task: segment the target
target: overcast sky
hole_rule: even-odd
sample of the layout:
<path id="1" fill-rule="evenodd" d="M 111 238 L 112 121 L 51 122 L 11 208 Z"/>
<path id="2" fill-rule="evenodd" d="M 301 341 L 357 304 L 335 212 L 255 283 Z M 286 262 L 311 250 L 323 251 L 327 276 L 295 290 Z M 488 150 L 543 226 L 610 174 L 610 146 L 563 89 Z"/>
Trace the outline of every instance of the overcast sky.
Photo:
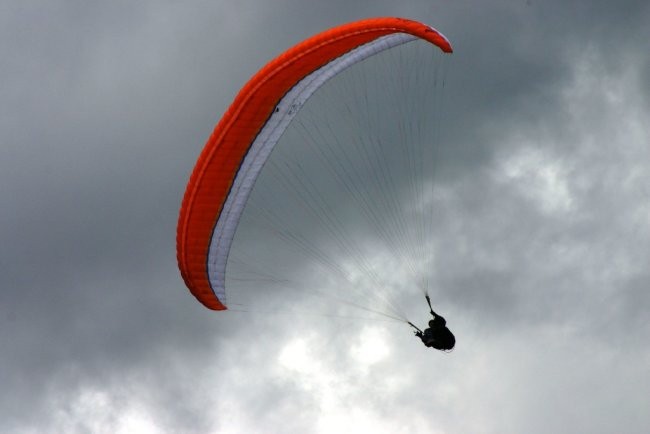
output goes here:
<path id="1" fill-rule="evenodd" d="M 648 433 L 650 421 L 650 5 L 644 0 L 360 1 L 257 0 L 174 2 L 0 1 L 0 402 L 0 433 L 208 433 Z M 186 291 L 175 262 L 175 232 L 179 206 L 190 171 L 212 128 L 246 79 L 285 48 L 331 26 L 371 16 L 403 16 L 428 23 L 443 32 L 454 45 L 445 88 L 438 240 L 436 306 L 445 314 L 458 339 L 457 350 L 447 355 L 424 348 L 404 325 L 293 314 L 215 313 L 204 308 Z"/>

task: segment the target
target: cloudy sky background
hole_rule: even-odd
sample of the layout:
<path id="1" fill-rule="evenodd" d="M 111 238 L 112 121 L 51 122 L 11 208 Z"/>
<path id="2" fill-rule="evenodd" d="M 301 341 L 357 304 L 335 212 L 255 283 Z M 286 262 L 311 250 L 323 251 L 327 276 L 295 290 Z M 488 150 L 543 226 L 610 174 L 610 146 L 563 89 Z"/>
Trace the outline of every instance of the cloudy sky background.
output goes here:
<path id="1" fill-rule="evenodd" d="M 646 1 L 452 1 L 257 1 L 177 3 L 169 2 L 0 2 L 0 378 L 0 432 L 212 432 L 543 433 L 646 433 L 650 424 L 650 270 L 650 8 Z M 439 225 L 436 302 L 459 338 L 458 349 L 447 355 L 423 348 L 402 325 L 277 313 L 214 313 L 202 307 L 185 289 L 175 265 L 175 229 L 179 205 L 189 173 L 210 131 L 244 81 L 280 51 L 327 27 L 361 18 L 381 15 L 407 16 L 434 25 L 454 43 L 446 90 Z"/>

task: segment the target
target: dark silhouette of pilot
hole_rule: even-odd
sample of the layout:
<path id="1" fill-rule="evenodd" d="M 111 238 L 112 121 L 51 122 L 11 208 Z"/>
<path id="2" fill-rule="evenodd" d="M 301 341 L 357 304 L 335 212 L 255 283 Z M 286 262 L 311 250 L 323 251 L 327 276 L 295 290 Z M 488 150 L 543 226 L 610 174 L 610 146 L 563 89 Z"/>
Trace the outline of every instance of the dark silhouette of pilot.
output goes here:
<path id="1" fill-rule="evenodd" d="M 428 295 L 426 295 L 427 302 L 428 302 L 433 319 L 428 322 L 429 327 L 423 331 L 418 328 L 409 322 L 412 327 L 416 329 L 415 335 L 421 339 L 425 346 L 443 351 L 451 351 L 455 345 L 455 337 L 451 331 L 447 328 L 445 318 L 435 313 L 431 307 L 430 299 Z"/>

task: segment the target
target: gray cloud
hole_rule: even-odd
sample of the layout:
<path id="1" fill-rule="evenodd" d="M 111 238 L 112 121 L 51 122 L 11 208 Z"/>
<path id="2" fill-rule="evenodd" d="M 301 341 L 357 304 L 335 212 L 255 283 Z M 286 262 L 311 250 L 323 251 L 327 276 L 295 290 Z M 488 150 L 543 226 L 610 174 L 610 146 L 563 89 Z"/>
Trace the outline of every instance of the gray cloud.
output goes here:
<path id="1" fill-rule="evenodd" d="M 0 384 L 0 431 L 7 432 L 186 432 L 476 432 L 646 432 L 648 425 L 649 256 L 648 101 L 650 9 L 646 3 L 502 1 L 477 6 L 474 2 L 413 2 L 406 6 L 388 2 L 258 2 L 252 1 L 192 5 L 118 2 L 94 7 L 82 2 L 0 5 L 0 242 Z M 283 49 L 324 28 L 365 16 L 406 15 L 435 25 L 455 43 L 445 89 L 437 182 L 434 298 L 460 340 L 455 353 L 439 356 L 418 345 L 399 324 L 309 315 L 315 299 L 304 293 L 296 297 L 294 314 L 275 310 L 283 301 L 268 293 L 269 311 L 215 314 L 204 309 L 186 291 L 175 267 L 175 224 L 185 182 L 206 137 L 245 79 Z M 426 313 L 415 292 L 399 301 L 422 322 Z M 318 309 L 328 301 L 316 298 Z"/>

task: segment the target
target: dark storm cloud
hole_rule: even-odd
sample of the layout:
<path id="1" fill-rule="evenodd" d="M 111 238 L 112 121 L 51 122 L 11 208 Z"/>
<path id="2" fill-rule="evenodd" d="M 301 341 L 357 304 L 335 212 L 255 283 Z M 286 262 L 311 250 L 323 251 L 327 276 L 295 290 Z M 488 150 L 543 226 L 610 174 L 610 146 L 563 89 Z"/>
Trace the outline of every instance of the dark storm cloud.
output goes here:
<path id="1" fill-rule="evenodd" d="M 648 168 L 648 108 L 650 7 L 646 1 L 532 1 L 410 3 L 378 2 L 229 2 L 188 6 L 119 2 L 98 6 L 80 2 L 5 3 L 0 6 L 0 244 L 0 384 L 0 430 L 4 432 L 43 431 L 114 432 L 123 427 L 124 414 L 147 414 L 162 432 L 205 432 L 216 428 L 255 433 L 282 424 L 288 432 L 315 431 L 323 404 L 332 415 L 372 414 L 387 427 L 409 426 L 413 432 L 546 432 L 642 432 L 647 428 L 648 292 Z M 332 25 L 377 14 L 409 16 L 435 25 L 455 43 L 445 98 L 441 187 L 446 199 L 440 217 L 438 302 L 446 306 L 466 343 L 451 358 L 435 359 L 397 338 L 393 328 L 382 329 L 391 355 L 364 371 L 351 350 L 361 344 L 357 328 L 318 319 L 318 334 L 311 319 L 280 315 L 215 317 L 187 294 L 175 268 L 174 230 L 185 181 L 207 135 L 238 89 L 263 63 L 299 40 Z M 458 411 L 460 401 L 473 415 Z M 545 329 L 548 317 L 557 322 Z"/>
<path id="2" fill-rule="evenodd" d="M 154 341 L 164 327 L 158 294 L 174 293 L 175 286 L 165 282 L 178 279 L 174 270 L 156 283 L 144 276 L 165 274 L 157 263 L 162 255 L 172 264 L 174 222 L 182 186 L 173 181 L 181 169 L 174 161 L 179 145 L 188 139 L 171 121 L 191 114 L 191 102 L 178 97 L 178 77 L 163 77 L 162 72 L 176 63 L 164 58 L 177 50 L 173 44 L 161 48 L 157 42 L 173 42 L 174 33 L 166 32 L 155 13 L 132 8 L 108 7 L 101 10 L 70 5 L 14 6 L 4 20 L 3 61 L 3 113 L 2 181 L 3 187 L 2 240 L 2 323 L 3 360 L 11 369 L 2 369 L 3 384 L 16 386 L 16 393 L 3 395 L 3 407 L 9 410 L 4 423 L 31 417 L 32 408 L 24 403 L 40 406 L 48 397 L 48 381 L 62 372 L 73 371 L 68 391 L 76 390 L 77 383 L 106 381 L 112 372 L 142 360 L 142 342 Z M 162 121 L 159 110 L 166 105 L 165 113 L 169 121 Z M 194 139 L 203 141 L 200 132 Z"/>

